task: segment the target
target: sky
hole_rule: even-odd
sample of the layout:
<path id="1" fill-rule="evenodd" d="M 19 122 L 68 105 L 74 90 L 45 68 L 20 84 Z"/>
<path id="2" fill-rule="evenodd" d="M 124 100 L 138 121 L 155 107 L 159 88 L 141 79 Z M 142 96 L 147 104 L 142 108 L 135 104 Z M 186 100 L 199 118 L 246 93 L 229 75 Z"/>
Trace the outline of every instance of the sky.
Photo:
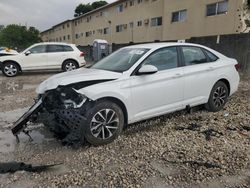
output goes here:
<path id="1" fill-rule="evenodd" d="M 85 4 L 86 3 L 91 3 L 96 0 L 0 0 L 0 25 L 17 24 L 25 25 L 29 26 L 33 26 L 42 31 L 48 29 L 50 27 L 68 19 L 73 19 L 74 11 L 77 5 L 81 3 Z M 109 3 L 116 1 L 114 0 L 105 0 Z"/>

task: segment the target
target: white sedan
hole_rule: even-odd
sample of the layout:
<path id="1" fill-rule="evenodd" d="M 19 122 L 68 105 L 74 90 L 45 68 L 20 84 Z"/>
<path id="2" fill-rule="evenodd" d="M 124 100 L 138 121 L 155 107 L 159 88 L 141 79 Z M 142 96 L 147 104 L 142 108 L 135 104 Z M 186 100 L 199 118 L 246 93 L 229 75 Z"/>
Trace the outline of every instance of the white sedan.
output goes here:
<path id="1" fill-rule="evenodd" d="M 85 138 L 91 143 L 95 145 L 105 144 L 111 142 L 122 132 L 124 125 L 129 124 L 168 113 L 204 104 L 209 111 L 215 112 L 221 110 L 226 103 L 229 96 L 236 92 L 239 84 L 238 64 L 236 60 L 227 57 L 218 52 L 204 46 L 194 44 L 182 43 L 159 43 L 155 44 L 145 44 L 126 47 L 119 50 L 100 61 L 88 69 L 81 69 L 66 73 L 62 73 L 51 77 L 40 84 L 36 91 L 39 95 L 39 100 L 31 110 L 16 123 L 13 132 L 15 135 L 25 128 L 25 124 L 32 119 L 31 117 L 39 112 L 43 123 L 56 133 L 64 137 L 64 139 L 72 139 L 72 134 L 74 137 L 74 141 L 80 141 Z"/>
<path id="2" fill-rule="evenodd" d="M 49 70 L 60 69 L 64 71 L 70 71 L 78 68 L 86 64 L 84 57 L 84 53 L 79 50 L 76 46 L 72 44 L 60 43 L 38 43 L 26 49 L 22 53 L 10 56 L 6 56 L 0 57 L 0 66 L 4 75 L 10 77 L 14 77 L 20 72 L 32 70 Z"/>

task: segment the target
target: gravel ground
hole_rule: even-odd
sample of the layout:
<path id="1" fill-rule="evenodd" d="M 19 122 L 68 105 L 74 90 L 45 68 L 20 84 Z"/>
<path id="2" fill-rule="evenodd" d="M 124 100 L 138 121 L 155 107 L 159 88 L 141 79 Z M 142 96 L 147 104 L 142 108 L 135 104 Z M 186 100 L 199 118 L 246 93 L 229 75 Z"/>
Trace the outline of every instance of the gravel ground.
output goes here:
<path id="1" fill-rule="evenodd" d="M 41 125 L 35 128 L 31 135 L 35 141 L 29 142 L 25 135 L 21 135 L 21 142 L 17 145 L 9 130 L 11 125 L 33 102 L 35 95 L 35 88 L 40 82 L 55 73 L 44 74 L 27 74 L 13 78 L 6 78 L 0 75 L 0 99 L 1 103 L 0 110 L 0 161 L 20 161 L 35 164 L 44 164 L 63 163 L 49 171 L 40 173 L 18 172 L 11 174 L 0 175 L 1 187 L 134 187 L 143 187 L 147 188 L 156 187 L 200 187 L 204 188 L 231 187 L 250 187 L 250 100 L 250 78 L 242 78 L 238 92 L 231 97 L 224 110 L 217 113 L 210 113 L 202 108 L 189 114 L 183 111 L 156 118 L 129 126 L 117 140 L 108 145 L 97 147 L 86 145 L 77 150 L 63 146 Z"/>

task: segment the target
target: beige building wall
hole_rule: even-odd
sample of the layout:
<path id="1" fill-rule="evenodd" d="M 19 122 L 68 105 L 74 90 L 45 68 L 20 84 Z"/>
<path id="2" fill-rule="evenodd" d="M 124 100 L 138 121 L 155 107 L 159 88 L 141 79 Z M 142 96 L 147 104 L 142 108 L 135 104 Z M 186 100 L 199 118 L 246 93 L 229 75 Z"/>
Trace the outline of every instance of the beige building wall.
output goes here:
<path id="1" fill-rule="evenodd" d="M 99 38 L 107 40 L 110 43 L 147 42 L 157 40 L 162 40 L 162 26 L 152 27 L 150 26 L 150 22 L 151 18 L 157 17 L 161 17 L 163 14 L 163 8 L 164 0 L 158 0 L 154 1 L 150 0 L 142 1 L 139 5 L 137 0 L 135 0 L 133 5 L 130 7 L 130 1 L 126 1 L 112 7 L 110 7 L 102 11 L 97 12 L 85 17 L 76 20 L 74 21 L 81 24 L 76 26 L 75 27 L 75 33 L 79 35 L 80 33 L 80 37 L 76 40 L 76 44 L 87 45 L 93 43 L 93 40 Z M 123 25 L 123 31 L 119 32 L 116 32 L 116 27 L 119 25 Z M 124 9 L 122 12 L 118 12 L 118 6 L 123 5 Z M 104 35 L 103 29 L 108 27 L 108 33 Z M 92 36 L 86 37 L 86 32 L 92 32 Z M 138 27 L 137 25 L 140 20 L 143 24 Z M 91 15 L 91 18 L 88 23 L 87 21 Z M 130 26 L 133 22 L 133 27 Z"/>
<path id="2" fill-rule="evenodd" d="M 136 43 L 173 40 L 188 39 L 192 37 L 227 34 L 231 34 L 250 31 L 243 20 L 249 18 L 245 15 L 249 15 L 249 10 L 245 10 L 246 8 L 247 0 L 228 0 L 228 10 L 225 14 L 221 14 L 212 16 L 206 16 L 207 6 L 209 4 L 224 1 L 222 0 L 120 0 L 101 8 L 95 10 L 75 19 L 66 21 L 57 25 L 46 31 L 41 33 L 43 41 L 53 41 L 73 43 L 84 46 L 88 45 L 92 45 L 94 39 L 104 39 L 110 43 L 127 43 L 132 42 Z M 181 10 L 187 10 L 187 17 L 185 21 L 177 22 L 172 22 L 172 13 Z M 162 25 L 152 27 L 152 19 L 157 17 L 162 17 Z M 121 32 L 117 32 L 117 26 L 121 24 L 122 30 Z M 121 4 L 123 7 L 123 11 L 119 13 L 118 8 Z M 141 22 L 141 26 L 138 26 L 138 22 Z M 66 27 L 68 23 L 71 27 Z M 68 35 L 70 35 L 70 39 L 68 39 Z"/>
<path id="3" fill-rule="evenodd" d="M 207 5 L 212 3 L 221 2 L 221 0 L 165 0 L 164 8 L 165 12 L 164 13 L 164 17 L 163 40 L 170 40 L 187 39 L 194 36 L 196 37 L 203 36 L 239 33 L 242 28 L 240 17 L 242 11 L 243 5 L 243 0 L 228 0 L 228 12 L 224 14 L 220 14 L 212 16 L 206 16 Z M 185 8 L 187 11 L 187 20 L 183 22 L 171 22 L 172 14 L 175 11 L 184 10 Z"/>

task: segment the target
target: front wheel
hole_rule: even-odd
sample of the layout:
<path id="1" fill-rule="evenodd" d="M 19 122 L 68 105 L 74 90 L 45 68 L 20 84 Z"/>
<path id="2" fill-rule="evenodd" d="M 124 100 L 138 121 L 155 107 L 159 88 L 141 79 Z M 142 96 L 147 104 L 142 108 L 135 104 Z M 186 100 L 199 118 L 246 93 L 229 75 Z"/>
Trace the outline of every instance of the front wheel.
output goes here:
<path id="1" fill-rule="evenodd" d="M 63 65 L 62 67 L 63 71 L 68 72 L 66 71 L 71 71 L 76 69 L 80 67 L 79 66 L 75 61 L 71 60 L 66 60 L 63 64 Z"/>
<path id="2" fill-rule="evenodd" d="M 108 101 L 100 101 L 90 110 L 87 116 L 87 122 L 85 136 L 88 142 L 94 145 L 102 145 L 107 144 L 115 140 L 122 131 L 124 126 L 124 116 L 123 112 L 120 107 L 116 104 L 112 102 Z"/>
<path id="3" fill-rule="evenodd" d="M 211 93 L 210 94 L 209 100 L 207 104 L 205 106 L 209 111 L 214 112 L 220 111 L 225 105 L 228 99 L 229 94 L 229 90 L 227 86 L 224 82 L 220 81 L 216 83 L 212 89 Z"/>
<path id="4" fill-rule="evenodd" d="M 19 68 L 17 64 L 16 63 L 8 62 L 6 63 L 4 63 L 2 67 L 2 71 L 4 75 L 8 77 L 12 77 L 16 76 L 19 72 Z"/>

